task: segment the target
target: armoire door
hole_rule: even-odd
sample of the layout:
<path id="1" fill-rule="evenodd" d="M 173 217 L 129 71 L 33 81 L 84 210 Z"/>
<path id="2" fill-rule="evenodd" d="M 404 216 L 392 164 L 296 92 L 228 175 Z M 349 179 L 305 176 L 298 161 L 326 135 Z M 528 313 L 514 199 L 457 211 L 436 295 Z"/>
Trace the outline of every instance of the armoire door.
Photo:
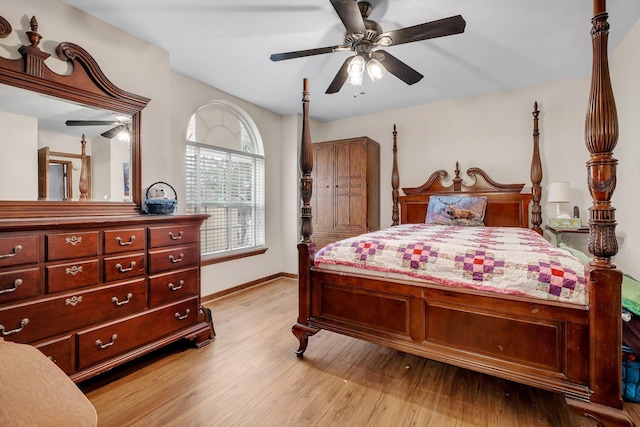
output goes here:
<path id="1" fill-rule="evenodd" d="M 334 229 L 340 232 L 359 231 L 364 229 L 367 217 L 366 190 L 366 165 L 367 157 L 364 144 L 360 143 L 344 143 L 335 145 L 335 216 Z"/>
<path id="2" fill-rule="evenodd" d="M 312 175 L 314 186 L 312 196 L 312 205 L 313 226 L 314 232 L 326 232 L 332 230 L 334 219 L 334 209 L 333 205 L 334 201 L 334 146 L 329 144 L 318 144 L 314 146 L 314 166 Z"/>

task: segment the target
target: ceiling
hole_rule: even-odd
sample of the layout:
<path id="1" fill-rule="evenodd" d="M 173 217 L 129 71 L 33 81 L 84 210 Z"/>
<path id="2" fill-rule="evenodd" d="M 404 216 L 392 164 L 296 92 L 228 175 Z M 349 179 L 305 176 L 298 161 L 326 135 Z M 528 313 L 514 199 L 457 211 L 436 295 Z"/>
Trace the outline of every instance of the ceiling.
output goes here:
<path id="1" fill-rule="evenodd" d="M 301 112 L 302 78 L 309 78 L 312 119 L 327 121 L 540 84 L 572 77 L 589 75 L 591 63 L 590 20 L 592 16 L 592 3 L 587 0 L 370 0 L 373 10 L 369 18 L 379 23 L 385 32 L 461 14 L 467 23 L 463 34 L 387 47 L 387 51 L 425 76 L 421 81 L 410 86 L 390 74 L 374 84 L 366 76 L 362 86 L 344 85 L 339 93 L 327 95 L 325 91 L 350 52 L 340 52 L 274 62 L 269 59 L 270 54 L 339 45 L 344 41 L 344 27 L 329 0 L 73 0 L 62 1 L 169 52 L 173 70 L 282 115 Z M 614 0 L 607 5 L 611 27 L 609 49 L 614 48 L 640 17 L 640 0 Z"/>

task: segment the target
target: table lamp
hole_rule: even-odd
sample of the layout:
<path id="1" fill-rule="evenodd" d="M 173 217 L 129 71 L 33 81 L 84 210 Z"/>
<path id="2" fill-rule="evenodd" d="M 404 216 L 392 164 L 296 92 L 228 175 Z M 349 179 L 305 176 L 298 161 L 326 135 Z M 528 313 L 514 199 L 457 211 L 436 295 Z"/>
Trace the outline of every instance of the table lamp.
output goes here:
<path id="1" fill-rule="evenodd" d="M 560 206 L 561 203 L 568 203 L 570 200 L 570 188 L 568 182 L 553 182 L 549 184 L 548 198 L 547 201 L 549 203 L 556 203 L 557 207 L 556 218 L 560 218 L 564 217 L 569 218 L 569 216 L 565 214 L 561 215 Z"/>

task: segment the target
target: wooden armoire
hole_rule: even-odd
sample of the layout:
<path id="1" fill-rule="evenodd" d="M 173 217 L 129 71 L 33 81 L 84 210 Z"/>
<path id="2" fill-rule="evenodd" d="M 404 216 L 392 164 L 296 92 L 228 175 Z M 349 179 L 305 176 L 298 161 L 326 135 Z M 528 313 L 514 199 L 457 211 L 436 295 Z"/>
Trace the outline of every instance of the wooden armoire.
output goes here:
<path id="1" fill-rule="evenodd" d="M 314 167 L 313 171 L 314 189 L 312 201 L 313 215 L 313 236 L 318 248 L 332 242 L 367 232 L 378 230 L 380 226 L 379 214 L 380 208 L 380 145 L 366 136 L 346 139 L 322 142 L 313 144 Z"/>

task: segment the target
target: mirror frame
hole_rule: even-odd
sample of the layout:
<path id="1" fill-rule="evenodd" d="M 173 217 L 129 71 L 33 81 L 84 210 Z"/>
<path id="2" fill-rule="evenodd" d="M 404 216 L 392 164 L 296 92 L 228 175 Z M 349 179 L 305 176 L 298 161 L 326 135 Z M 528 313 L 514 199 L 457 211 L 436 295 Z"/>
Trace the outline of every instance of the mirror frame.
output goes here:
<path id="1" fill-rule="evenodd" d="M 42 38 L 37 32 L 37 22 L 35 16 L 30 21 L 31 31 L 25 32 L 31 44 L 27 46 L 21 46 L 18 50 L 22 57 L 18 59 L 9 59 L 0 57 L 0 83 L 36 92 L 68 101 L 105 109 L 131 116 L 131 167 L 130 172 L 132 201 L 122 202 L 100 201 L 0 201 L 0 218 L 20 218 L 78 216 L 106 216 L 140 214 L 142 198 L 141 189 L 141 150 L 140 133 L 142 109 L 147 105 L 150 99 L 124 91 L 108 80 L 93 57 L 80 46 L 67 42 L 60 43 L 56 48 L 56 53 L 60 59 L 69 63 L 71 72 L 63 75 L 55 73 L 43 62 L 51 55 L 39 49 L 39 43 Z M 10 24 L 0 15 L 0 38 L 6 38 L 12 31 Z"/>

